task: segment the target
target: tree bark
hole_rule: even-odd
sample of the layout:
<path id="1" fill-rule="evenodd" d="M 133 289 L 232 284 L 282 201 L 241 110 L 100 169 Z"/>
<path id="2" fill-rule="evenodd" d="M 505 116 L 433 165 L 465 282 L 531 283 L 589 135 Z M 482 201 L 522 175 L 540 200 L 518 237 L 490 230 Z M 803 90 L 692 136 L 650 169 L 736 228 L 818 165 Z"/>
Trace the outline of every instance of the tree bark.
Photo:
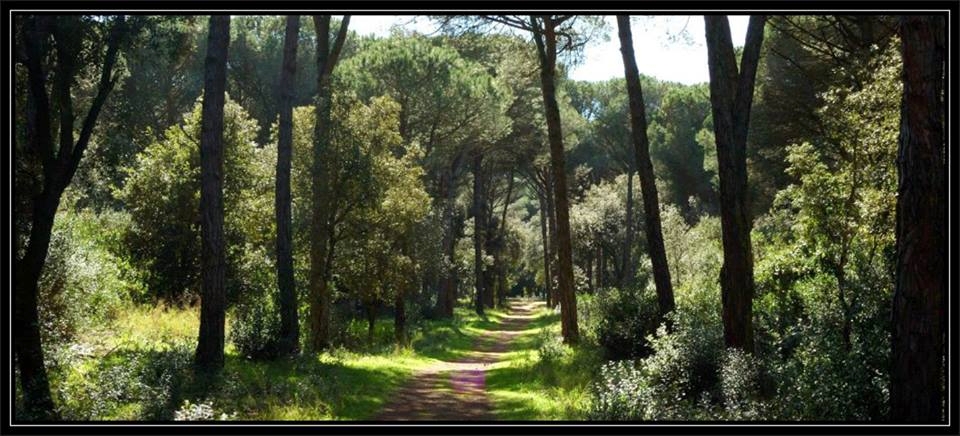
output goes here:
<path id="1" fill-rule="evenodd" d="M 545 191 L 546 197 L 547 229 L 548 233 L 550 262 L 551 263 L 550 276 L 551 283 L 550 290 L 551 291 L 550 298 L 551 303 L 550 308 L 555 308 L 560 304 L 559 299 L 559 291 L 558 287 L 559 281 L 559 271 L 557 251 L 558 242 L 557 237 L 556 204 L 554 200 L 554 195 L 552 171 L 547 168 L 546 175 L 546 181 L 547 185 Z"/>
<path id="2" fill-rule="evenodd" d="M 202 249 L 201 254 L 202 282 L 201 313 L 199 335 L 195 361 L 199 367 L 207 369 L 221 369 L 224 362 L 224 340 L 226 299 L 225 288 L 225 254 L 223 188 L 224 184 L 224 153 L 223 140 L 226 67 L 230 34 L 230 15 L 214 15 L 209 20 L 210 29 L 205 67 L 205 76 L 200 145 L 201 184 L 200 203 Z"/>
<path id="3" fill-rule="evenodd" d="M 286 17 L 286 27 L 284 43 L 283 62 L 280 79 L 278 150 L 276 169 L 276 186 L 275 207 L 277 226 L 277 276 L 281 322 L 279 351 L 283 354 L 295 354 L 299 352 L 299 335 L 298 302 L 293 268 L 292 237 L 291 189 L 290 185 L 291 173 L 294 84 L 296 69 L 297 44 L 299 38 L 300 18 L 297 14 Z"/>
<path id="4" fill-rule="evenodd" d="M 311 178 L 311 195 L 313 200 L 311 211 L 309 292 L 310 296 L 310 349 L 315 352 L 328 348 L 330 340 L 330 312 L 331 298 L 328 285 L 329 273 L 327 266 L 332 264 L 333 248 L 333 222 L 326 217 L 322 208 L 324 197 L 327 193 L 323 185 L 326 172 L 323 162 L 331 137 L 330 129 L 331 125 L 332 97 L 331 79 L 346 37 L 350 16 L 345 14 L 332 47 L 330 45 L 330 15 L 313 16 L 317 42 L 317 84 L 318 92 L 315 109 L 316 113 L 315 122 Z"/>
<path id="5" fill-rule="evenodd" d="M 898 158 L 899 181 L 897 205 L 896 246 L 897 254 L 895 294 L 893 300 L 892 321 L 891 419 L 900 422 L 943 422 L 945 408 L 943 391 L 945 384 L 944 351 L 945 336 L 947 253 L 944 232 L 946 228 L 946 169 L 944 131 L 945 112 L 943 107 L 945 44 L 945 19 L 941 16 L 906 16 L 901 18 L 903 73 L 903 91 Z"/>
<path id="6" fill-rule="evenodd" d="M 746 141 L 756 73 L 765 19 L 761 16 L 751 16 L 741 62 L 740 72 L 738 74 L 728 21 L 725 16 L 704 16 L 710 76 L 710 92 L 719 167 L 721 224 L 724 259 L 720 277 L 722 297 L 725 344 L 752 354 L 754 347 L 752 317 L 752 300 L 754 292 L 753 263 L 750 233 L 752 225 L 749 214 L 746 160 Z"/>
<path id="7" fill-rule="evenodd" d="M 633 269 L 634 263 L 632 255 L 634 240 L 634 215 L 633 184 L 632 171 L 627 171 L 627 184 L 625 222 L 625 235 L 623 247 L 623 252 L 621 269 L 622 275 L 620 284 L 623 289 L 632 286 L 634 277 Z"/>
<path id="8" fill-rule="evenodd" d="M 508 181 L 508 185 L 505 197 L 503 209 L 497 233 L 497 270 L 497 281 L 496 304 L 501 307 L 505 302 L 507 290 L 506 277 L 506 263 L 504 257 L 506 250 L 506 223 L 508 210 L 514 185 L 514 178 L 511 172 Z"/>
<path id="9" fill-rule="evenodd" d="M 569 211 L 563 144 L 559 106 L 556 99 L 556 88 L 555 81 L 557 48 L 556 43 L 555 25 L 551 16 L 545 15 L 538 20 L 542 23 L 542 32 L 534 32 L 540 60 L 541 89 L 544 102 L 546 122 L 548 129 L 554 192 L 556 199 L 558 271 L 559 282 L 558 287 L 561 310 L 561 329 L 564 342 L 568 344 L 575 344 L 580 340 L 577 322 L 576 299 L 573 280 L 572 257 L 572 246 L 570 236 Z M 535 17 L 532 22 L 538 22 Z"/>
<path id="10" fill-rule="evenodd" d="M 547 231 L 547 220 L 546 201 L 543 194 L 538 192 L 538 198 L 540 206 L 540 221 L 541 235 L 543 246 L 544 278 L 544 288 L 546 303 L 547 307 L 553 307 L 551 299 L 552 293 L 551 289 L 552 279 L 550 266 L 551 262 L 550 246 Z"/>
<path id="11" fill-rule="evenodd" d="M 482 166 L 483 154 L 475 150 L 473 158 L 473 196 L 474 240 L 475 270 L 475 287 L 476 291 L 475 300 L 475 310 L 477 314 L 482 316 L 484 313 L 484 286 L 485 288 L 483 253 L 484 230 L 485 226 L 483 222 L 485 216 L 482 200 L 483 195 L 482 182 Z"/>
<path id="12" fill-rule="evenodd" d="M 202 246 L 201 253 L 202 282 L 200 327 L 195 360 L 198 366 L 207 369 L 220 369 L 223 365 L 226 294 L 225 296 L 225 258 L 223 193 L 224 177 L 223 127 L 226 75 L 226 65 L 228 52 L 230 17 L 219 15 L 210 17 L 207 55 L 205 63 L 205 76 L 200 145 L 201 179 L 200 205 Z"/>
<path id="13" fill-rule="evenodd" d="M 617 16 L 629 102 L 631 127 L 635 161 L 640 181 L 645 218 L 645 229 L 648 248 L 653 267 L 654 280 L 657 293 L 659 310 L 661 318 L 674 309 L 675 305 L 672 285 L 666 255 L 660 220 L 658 194 L 649 153 L 649 145 L 645 110 L 639 73 L 636 64 L 633 47 L 629 16 Z M 628 197 L 628 212 L 632 201 Z M 628 221 L 628 233 L 632 229 Z"/>

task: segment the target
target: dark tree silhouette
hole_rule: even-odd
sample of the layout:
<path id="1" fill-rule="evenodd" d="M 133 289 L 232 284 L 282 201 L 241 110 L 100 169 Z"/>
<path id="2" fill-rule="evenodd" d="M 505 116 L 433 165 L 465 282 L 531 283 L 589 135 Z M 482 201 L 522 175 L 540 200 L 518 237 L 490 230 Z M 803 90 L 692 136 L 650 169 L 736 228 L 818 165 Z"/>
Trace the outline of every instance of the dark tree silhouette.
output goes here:
<path id="1" fill-rule="evenodd" d="M 310 230 L 310 269 L 309 278 L 310 300 L 310 350 L 317 351 L 325 349 L 329 344 L 330 307 L 332 303 L 329 288 L 332 266 L 334 233 L 321 206 L 324 192 L 321 183 L 325 180 L 323 160 L 331 138 L 330 131 L 332 103 L 332 91 L 331 87 L 332 75 L 347 35 L 350 15 L 344 16 L 332 47 L 330 43 L 330 26 L 331 16 L 327 15 L 313 16 L 316 31 L 317 47 L 318 94 L 316 102 L 315 139 L 313 149 L 313 162 L 311 174 L 311 195 L 313 199 Z"/>
<path id="2" fill-rule="evenodd" d="M 746 144 L 750 112 L 765 20 L 764 16 L 751 16 L 748 27 L 739 73 L 738 72 L 727 16 L 704 16 L 710 78 L 710 93 L 718 160 L 723 254 L 723 264 L 720 276 L 725 345 L 752 353 L 754 348 L 752 318 L 752 300 L 754 292 L 753 263 L 750 233 L 752 225 L 749 208 L 746 160 Z"/>
<path id="3" fill-rule="evenodd" d="M 659 200 L 650 158 L 645 109 L 640 80 L 633 49 L 629 17 L 621 15 L 617 17 L 629 102 L 630 117 L 636 164 L 640 181 L 646 225 L 645 229 L 648 248 L 653 267 L 654 280 L 658 298 L 658 302 L 661 318 L 674 309 L 675 303 L 662 233 L 659 209 Z M 628 201 L 628 209 L 632 206 Z M 624 269 L 630 267 L 624 264 Z"/>
<path id="4" fill-rule="evenodd" d="M 68 43 L 69 39 L 78 36 L 65 34 L 57 20 L 73 19 L 77 17 L 28 16 L 23 18 L 22 52 L 18 53 L 18 61 L 24 64 L 27 70 L 28 94 L 27 140 L 30 152 L 38 157 L 42 166 L 42 189 L 32 200 L 30 236 L 23 257 L 16 260 L 15 273 L 13 328 L 16 333 L 13 339 L 13 350 L 20 376 L 26 414 L 37 419 L 51 419 L 56 417 L 45 367 L 40 331 L 38 307 L 38 285 L 47 258 L 55 216 L 65 189 L 70 185 L 89 142 L 99 115 L 118 78 L 114 71 L 121 40 L 127 28 L 124 15 L 115 18 L 109 33 L 96 93 L 82 122 L 79 136 L 74 140 L 74 126 L 75 116 L 71 89 L 81 66 L 76 62 L 80 54 L 75 44 Z M 50 48 L 56 49 L 54 71 L 45 71 L 44 62 Z M 59 113 L 59 143 L 55 145 L 52 133 L 52 113 Z M 55 93 L 52 106 L 48 90 L 47 79 L 50 74 L 55 78 L 52 88 Z M 52 45 L 45 44 L 52 36 Z"/>
<path id="5" fill-rule="evenodd" d="M 290 184 L 291 174 L 294 88 L 297 50 L 300 26 L 300 15 L 287 16 L 284 42 L 283 61 L 280 77 L 279 124 L 276 172 L 276 186 L 275 205 L 277 232 L 276 238 L 277 258 L 277 275 L 281 321 L 280 332 L 280 352 L 284 354 L 296 354 L 299 350 L 299 327 L 296 285 L 293 268 L 292 239 L 291 188 Z"/>
<path id="6" fill-rule="evenodd" d="M 896 243 L 897 257 L 895 293 L 893 298 L 892 325 L 891 418 L 896 421 L 927 422 L 943 420 L 944 346 L 946 299 L 946 201 L 945 193 L 946 173 L 943 91 L 945 48 L 945 19 L 941 16 L 906 16 L 901 18 L 903 92 L 898 157 L 899 181 L 897 203 Z"/>
<path id="7" fill-rule="evenodd" d="M 207 369 L 222 369 L 224 358 L 226 293 L 225 295 L 225 273 L 226 259 L 225 254 L 223 188 L 224 184 L 224 154 L 223 140 L 226 67 L 230 34 L 230 15 L 216 15 L 210 17 L 208 44 L 205 66 L 200 145 L 201 185 L 200 199 L 201 231 L 201 257 L 202 283 L 200 327 L 195 359 L 198 366 Z"/>

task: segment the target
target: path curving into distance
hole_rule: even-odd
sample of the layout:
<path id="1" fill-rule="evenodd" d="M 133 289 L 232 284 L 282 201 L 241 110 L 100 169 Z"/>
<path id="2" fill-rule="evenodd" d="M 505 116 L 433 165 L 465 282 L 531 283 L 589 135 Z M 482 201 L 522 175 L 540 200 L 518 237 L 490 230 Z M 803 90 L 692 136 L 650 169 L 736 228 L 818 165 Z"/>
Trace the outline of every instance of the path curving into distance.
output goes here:
<path id="1" fill-rule="evenodd" d="M 377 421 L 406 421 L 421 420 L 438 421 L 495 420 L 485 386 L 486 372 L 510 350 L 510 344 L 536 317 L 535 312 L 544 305 L 543 301 L 513 299 L 507 301 L 507 314 L 497 326 L 498 330 L 486 330 L 474 343 L 473 350 L 464 357 L 451 361 L 444 361 L 419 371 L 402 387 L 372 420 Z"/>

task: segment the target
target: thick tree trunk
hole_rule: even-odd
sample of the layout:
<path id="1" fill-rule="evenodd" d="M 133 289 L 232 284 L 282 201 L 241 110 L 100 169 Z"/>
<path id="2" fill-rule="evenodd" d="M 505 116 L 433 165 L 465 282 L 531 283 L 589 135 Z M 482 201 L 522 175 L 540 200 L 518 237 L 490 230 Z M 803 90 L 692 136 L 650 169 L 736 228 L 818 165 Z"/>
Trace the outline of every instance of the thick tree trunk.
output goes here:
<path id="1" fill-rule="evenodd" d="M 30 239 L 25 256 L 17 263 L 14 308 L 14 329 L 17 333 L 14 338 L 14 351 L 17 365 L 20 370 L 20 380 L 24 401 L 24 410 L 30 419 L 56 419 L 47 376 L 42 348 L 38 307 L 38 286 L 48 250 L 56 211 L 60 201 L 60 193 L 45 191 L 35 200 Z"/>
<path id="2" fill-rule="evenodd" d="M 943 89 L 945 50 L 945 19 L 941 16 L 906 16 L 901 19 L 903 71 L 903 93 L 898 158 L 899 180 L 897 207 L 896 245 L 897 249 L 896 286 L 893 302 L 892 321 L 891 419 L 900 422 L 943 422 L 945 408 L 943 392 L 945 384 L 944 352 L 945 334 L 947 253 L 944 235 L 946 227 L 946 162 L 945 158 Z"/>
<path id="3" fill-rule="evenodd" d="M 293 87 L 296 70 L 296 58 L 300 19 L 297 14 L 286 17 L 286 29 L 284 43 L 283 64 L 280 77 L 278 152 L 276 168 L 276 186 L 275 207 L 277 226 L 276 246 L 277 250 L 277 275 L 281 321 L 280 336 L 280 353 L 285 354 L 296 354 L 299 350 L 299 335 L 298 302 L 293 268 L 292 237 L 291 189 L 290 185 L 292 152 L 292 136 L 293 124 L 292 117 L 294 92 Z"/>
<path id="4" fill-rule="evenodd" d="M 210 18 L 210 28 L 205 66 L 205 78 L 200 142 L 201 182 L 200 204 L 202 249 L 201 254 L 202 282 L 201 313 L 198 343 L 196 351 L 196 362 L 199 367 L 207 369 L 221 369 L 224 362 L 224 341 L 226 299 L 225 288 L 225 273 L 226 259 L 224 235 L 224 212 L 223 197 L 224 175 L 224 150 L 223 143 L 224 113 L 227 56 L 230 36 L 230 15 L 217 15 Z"/>
<path id="5" fill-rule="evenodd" d="M 647 244 L 653 267 L 654 280 L 658 298 L 658 304 L 661 317 L 665 317 L 675 306 L 674 297 L 666 255 L 660 220 L 658 194 L 649 153 L 649 145 L 645 110 L 640 79 L 634 55 L 630 25 L 628 16 L 617 16 L 621 43 L 621 50 L 624 64 L 631 118 L 632 139 L 634 144 L 634 157 L 640 181 L 644 212 Z M 628 211 L 632 202 L 628 198 Z M 628 221 L 628 232 L 632 231 Z"/>
<path id="6" fill-rule="evenodd" d="M 580 340 L 577 322 L 576 297 L 573 283 L 572 252 L 569 218 L 569 203 L 568 199 L 562 134 L 559 107 L 556 97 L 555 75 L 556 69 L 556 35 L 553 21 L 550 16 L 541 16 L 543 31 L 541 35 L 536 35 L 541 63 L 541 89 L 544 102 L 546 123 L 548 128 L 554 193 L 556 201 L 558 271 L 558 287 L 561 310 L 561 330 L 565 344 L 575 344 Z"/>
<path id="7" fill-rule="evenodd" d="M 710 92 L 719 167 L 721 224 L 724 260 L 720 276 L 722 298 L 725 345 L 752 353 L 754 348 L 752 316 L 752 300 L 754 292 L 753 261 L 750 234 L 752 223 L 749 215 L 746 158 L 746 140 L 756 72 L 763 35 L 764 17 L 751 16 L 739 74 L 737 69 L 728 21 L 725 16 L 705 16 L 705 25 L 710 75 Z"/>
<path id="8" fill-rule="evenodd" d="M 484 230 L 485 226 L 483 222 L 485 216 L 482 200 L 483 195 L 482 178 L 482 162 L 483 156 L 479 151 L 475 151 L 473 159 L 473 190 L 474 244 L 475 266 L 475 287 L 476 291 L 475 300 L 475 310 L 478 315 L 484 315 L 484 296 L 485 288 L 483 253 Z"/>
<path id="9" fill-rule="evenodd" d="M 330 309 L 331 299 L 328 282 L 329 278 L 329 267 L 332 263 L 333 251 L 333 221 L 326 216 L 322 207 L 326 195 L 330 194 L 323 187 L 326 171 L 324 161 L 331 137 L 330 129 L 331 123 L 332 97 L 331 81 L 333 72 L 346 37 L 346 33 L 349 22 L 349 16 L 344 16 L 332 48 L 329 37 L 331 15 L 313 16 L 317 41 L 317 59 L 318 83 L 311 178 L 311 194 L 313 201 L 311 210 L 309 294 L 310 298 L 310 349 L 315 352 L 328 348 L 330 340 Z"/>

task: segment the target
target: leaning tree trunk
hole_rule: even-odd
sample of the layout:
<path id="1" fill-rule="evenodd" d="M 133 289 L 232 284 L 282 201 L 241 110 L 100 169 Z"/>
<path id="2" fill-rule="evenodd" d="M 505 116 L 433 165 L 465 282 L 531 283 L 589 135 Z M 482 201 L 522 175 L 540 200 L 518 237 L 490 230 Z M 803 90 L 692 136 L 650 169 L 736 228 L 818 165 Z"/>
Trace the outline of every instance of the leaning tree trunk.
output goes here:
<path id="1" fill-rule="evenodd" d="M 317 41 L 317 92 L 311 179 L 311 194 L 312 202 L 311 211 L 309 292 L 310 296 L 310 350 L 319 351 L 328 347 L 330 340 L 330 312 L 331 298 L 328 283 L 328 270 L 333 254 L 333 223 L 328 220 L 323 209 L 324 195 L 331 195 L 323 186 L 326 173 L 324 162 L 331 137 L 332 90 L 331 85 L 332 75 L 344 42 L 349 22 L 349 16 L 344 16 L 332 48 L 329 37 L 331 15 L 313 16 Z"/>
<path id="2" fill-rule="evenodd" d="M 941 16 L 907 16 L 901 18 L 903 70 L 903 91 L 898 158 L 899 180 L 897 207 L 896 245 L 897 249 L 896 286 L 893 302 L 892 361 L 890 392 L 892 421 L 943 422 L 945 409 L 943 390 L 945 386 L 944 360 L 947 256 L 944 234 L 946 227 L 945 187 L 946 179 L 943 91 L 945 48 L 945 19 Z"/>
<path id="3" fill-rule="evenodd" d="M 208 369 L 221 369 L 224 361 L 224 341 L 226 299 L 225 288 L 225 254 L 223 188 L 224 184 L 224 157 L 223 136 L 227 54 L 230 35 L 230 15 L 218 15 L 210 17 L 210 28 L 205 70 L 204 98 L 203 96 L 200 146 L 201 182 L 200 204 L 202 249 L 201 254 L 202 281 L 201 314 L 196 360 L 198 366 Z"/>
<path id="4" fill-rule="evenodd" d="M 542 96 L 543 96 L 550 149 L 553 182 L 556 204 L 559 303 L 561 307 L 561 329 L 564 342 L 568 344 L 575 344 L 580 340 L 577 322 L 576 298 L 573 280 L 572 249 L 569 219 L 569 203 L 568 199 L 562 134 L 559 107 L 556 97 L 555 75 L 556 71 L 556 35 L 553 21 L 550 16 L 541 16 L 540 20 L 543 24 L 542 33 L 536 33 L 535 38 L 538 48 L 541 65 L 540 71 Z"/>
<path id="5" fill-rule="evenodd" d="M 299 349 L 299 332 L 298 305 L 293 267 L 292 238 L 291 189 L 290 185 L 292 152 L 292 134 L 293 126 L 292 115 L 294 92 L 293 88 L 296 70 L 296 58 L 300 19 L 297 14 L 286 17 L 286 29 L 284 42 L 283 63 L 280 78 L 280 95 L 278 149 L 276 169 L 276 186 L 275 207 L 277 226 L 276 244 L 277 250 L 277 275 L 281 321 L 280 332 L 280 353 L 285 354 L 296 354 Z"/>
<path id="6" fill-rule="evenodd" d="M 750 110 L 765 18 L 761 16 L 751 16 L 739 74 L 737 68 L 728 22 L 726 16 L 704 16 L 710 76 L 710 94 L 717 150 L 720 185 L 720 200 L 723 254 L 724 259 L 720 277 L 725 344 L 752 353 L 754 348 L 752 316 L 752 300 L 754 292 L 753 261 L 750 234 L 752 223 L 749 215 L 746 158 L 746 142 Z"/>
<path id="7" fill-rule="evenodd" d="M 633 50 L 629 16 L 618 16 L 619 34 L 629 101 L 631 126 L 635 161 L 640 181 L 645 218 L 645 229 L 648 248 L 653 267 L 654 280 L 657 293 L 659 310 L 661 318 L 674 309 L 675 303 L 663 238 L 659 210 L 659 200 L 649 152 L 649 145 L 645 110 L 640 79 Z"/>
<path id="8" fill-rule="evenodd" d="M 39 282 L 47 256 L 56 214 L 64 191 L 71 182 L 88 144 L 100 112 L 117 79 L 113 74 L 121 39 L 125 31 L 125 17 L 119 16 L 108 36 L 107 47 L 96 93 L 83 120 L 79 135 L 74 143 L 74 118 L 71 86 L 77 72 L 73 56 L 64 40 L 74 36 L 62 34 L 51 17 L 24 17 L 23 47 L 28 84 L 28 107 L 27 142 L 40 159 L 43 173 L 43 189 L 33 200 L 33 211 L 30 237 L 23 257 L 15 262 L 15 283 L 13 305 L 13 351 L 23 395 L 24 411 L 31 419 L 57 419 L 50 392 L 43 354 L 38 307 Z M 57 65 L 54 72 L 57 110 L 61 115 L 59 148 L 55 155 L 52 135 L 50 98 L 47 92 L 47 78 L 50 72 L 43 71 L 43 59 L 46 54 L 39 43 L 52 35 L 57 51 Z"/>

